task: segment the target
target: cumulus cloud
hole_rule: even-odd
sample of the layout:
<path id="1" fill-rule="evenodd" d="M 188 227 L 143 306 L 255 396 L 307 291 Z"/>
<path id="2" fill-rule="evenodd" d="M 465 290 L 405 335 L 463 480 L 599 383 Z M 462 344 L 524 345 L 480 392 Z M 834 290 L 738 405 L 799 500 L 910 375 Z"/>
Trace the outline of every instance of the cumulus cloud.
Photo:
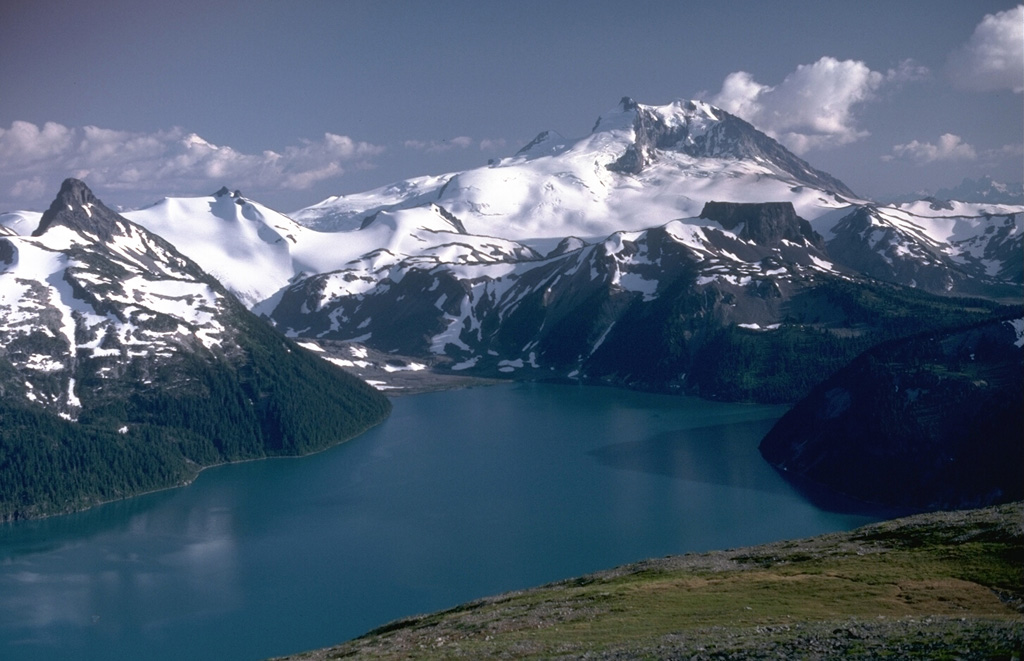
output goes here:
<path id="1" fill-rule="evenodd" d="M 22 179 L 15 182 L 10 191 L 11 196 L 15 199 L 34 199 L 40 197 L 45 194 L 46 190 L 45 184 L 41 177 L 37 176 L 29 179 Z"/>
<path id="2" fill-rule="evenodd" d="M 49 122 L 40 127 L 28 122 L 14 121 L 9 129 L 0 128 L 0 175 L 16 181 L 7 187 L 10 197 L 30 200 L 46 194 L 45 179 L 58 181 L 68 175 L 86 179 L 92 187 L 166 192 L 203 190 L 229 182 L 233 187 L 304 190 L 323 180 L 342 176 L 346 166 L 359 165 L 384 151 L 383 147 L 327 132 L 320 140 L 305 140 L 279 151 L 266 150 L 257 154 L 244 153 L 227 146 L 218 146 L 180 128 L 148 133 L 121 131 L 90 126 L 75 128 Z"/>
<path id="3" fill-rule="evenodd" d="M 1024 144 L 1018 143 L 1016 144 L 1008 144 L 998 148 L 984 152 L 983 156 L 987 159 L 994 160 L 1005 158 L 1018 158 L 1024 155 Z"/>
<path id="4" fill-rule="evenodd" d="M 858 127 L 856 112 L 860 105 L 873 99 L 884 85 L 918 80 L 929 75 L 928 69 L 908 60 L 886 73 L 874 71 L 861 61 L 841 60 L 826 56 L 811 64 L 799 66 L 778 85 L 772 86 L 757 82 L 751 74 L 742 71 L 729 74 L 724 81 L 721 91 L 710 99 L 713 104 L 750 122 L 798 153 L 804 153 L 812 149 L 832 147 L 850 143 L 866 137 L 868 132 Z"/>
<path id="5" fill-rule="evenodd" d="M 67 151 L 71 147 L 74 138 L 72 130 L 53 122 L 48 122 L 41 128 L 31 123 L 23 121 L 14 121 L 9 129 L 0 128 L 0 163 L 5 163 L 9 166 L 17 164 L 23 167 L 37 164 Z"/>
<path id="6" fill-rule="evenodd" d="M 730 73 L 725 79 L 721 91 L 715 96 L 710 99 L 712 103 L 733 114 L 746 119 L 750 121 L 762 113 L 763 108 L 761 102 L 763 96 L 772 92 L 773 88 L 756 82 L 751 74 L 744 71 Z"/>
<path id="7" fill-rule="evenodd" d="M 1001 166 L 1009 162 L 1018 161 L 1024 154 L 1024 145 L 1019 143 L 1007 144 L 996 148 L 978 149 L 966 142 L 958 135 L 947 133 L 939 137 L 937 143 L 914 141 L 893 146 L 891 153 L 880 157 L 884 162 L 902 161 L 925 165 L 936 163 L 942 163 L 971 161 L 980 167 L 988 168 Z"/>
<path id="8" fill-rule="evenodd" d="M 989 91 L 1009 89 L 1017 93 L 1024 93 L 1024 4 L 1012 9 L 985 16 L 977 26 L 968 41 L 951 53 L 947 62 L 947 73 L 954 84 L 964 89 L 979 91 Z"/>
<path id="9" fill-rule="evenodd" d="M 976 149 L 971 145 L 963 141 L 962 137 L 949 133 L 940 136 L 937 144 L 915 140 L 909 143 L 896 145 L 892 148 L 892 153 L 882 157 L 884 161 L 903 160 L 908 160 L 923 164 L 945 161 L 975 160 L 978 156 Z"/>

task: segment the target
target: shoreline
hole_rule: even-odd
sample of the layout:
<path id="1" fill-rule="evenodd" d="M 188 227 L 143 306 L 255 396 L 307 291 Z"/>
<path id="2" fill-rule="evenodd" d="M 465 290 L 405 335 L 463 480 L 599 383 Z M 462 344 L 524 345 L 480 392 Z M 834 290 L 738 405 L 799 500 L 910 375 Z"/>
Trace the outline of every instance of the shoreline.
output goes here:
<path id="1" fill-rule="evenodd" d="M 303 454 L 269 455 L 220 462 L 201 466 L 197 465 L 186 458 L 186 462 L 196 466 L 194 473 L 185 481 L 120 497 L 99 501 L 82 507 L 61 512 L 56 512 L 35 516 L 31 516 L 0 520 L 0 527 L 25 522 L 38 521 L 81 513 L 107 505 L 190 486 L 207 470 L 225 466 L 277 459 L 290 460 L 302 459 L 320 454 L 356 439 L 385 422 L 386 417 L 376 423 L 367 427 L 355 435 L 333 442 L 326 446 Z"/>

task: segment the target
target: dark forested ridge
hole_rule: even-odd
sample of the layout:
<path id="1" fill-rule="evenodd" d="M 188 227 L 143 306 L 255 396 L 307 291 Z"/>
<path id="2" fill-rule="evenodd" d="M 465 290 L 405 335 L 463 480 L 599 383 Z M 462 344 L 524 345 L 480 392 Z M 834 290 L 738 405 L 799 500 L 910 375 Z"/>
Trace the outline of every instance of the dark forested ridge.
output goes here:
<path id="1" fill-rule="evenodd" d="M 872 348 L 818 386 L 779 420 L 760 445 L 763 456 L 812 496 L 823 491 L 842 494 L 864 502 L 905 509 L 950 509 L 1005 502 L 1024 498 L 1024 349 L 1019 345 L 1020 314 L 943 332 L 925 333 Z"/>
<path id="2" fill-rule="evenodd" d="M 243 341 L 245 360 L 223 358 L 211 363 L 197 357 L 185 357 L 175 369 L 189 380 L 189 388 L 155 387 L 109 396 L 103 391 L 91 391 L 89 382 L 81 385 L 83 412 L 75 423 L 38 407 L 10 398 L 0 398 L 0 519 L 7 520 L 68 513 L 106 501 L 186 483 L 202 468 L 221 463 L 255 458 L 312 453 L 353 437 L 384 419 L 390 409 L 390 402 L 370 386 L 301 349 L 254 318 Z"/>
<path id="3" fill-rule="evenodd" d="M 874 345 L 924 332 L 957 327 L 1007 315 L 1014 309 L 988 300 L 944 297 L 892 284 L 866 280 L 853 282 L 838 278 L 824 278 L 787 302 L 784 319 L 775 330 L 754 330 L 715 321 L 715 310 L 733 305 L 728 296 L 717 295 L 711 303 L 685 285 L 650 302 L 637 302 L 623 315 L 606 339 L 582 367 L 585 378 L 605 383 L 657 391 L 682 392 L 712 399 L 774 403 L 796 402 L 816 385 Z"/>

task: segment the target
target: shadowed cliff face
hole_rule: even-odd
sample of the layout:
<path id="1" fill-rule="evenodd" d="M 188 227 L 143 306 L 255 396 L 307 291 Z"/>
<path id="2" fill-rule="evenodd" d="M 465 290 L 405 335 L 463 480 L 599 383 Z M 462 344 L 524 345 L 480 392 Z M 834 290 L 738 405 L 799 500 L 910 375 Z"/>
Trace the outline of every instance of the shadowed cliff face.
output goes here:
<path id="1" fill-rule="evenodd" d="M 707 202 L 699 218 L 718 221 L 727 230 L 732 231 L 742 225 L 739 235 L 742 240 L 749 240 L 763 246 L 775 246 L 784 240 L 800 244 L 805 241 L 820 250 L 825 246 L 823 237 L 813 230 L 809 222 L 797 215 L 791 202 L 749 203 Z"/>
<path id="2" fill-rule="evenodd" d="M 1024 398 L 1024 355 L 1019 338 L 1024 319 L 990 322 L 954 332 L 921 336 L 881 346 L 863 355 L 820 385 L 777 423 L 759 446 L 764 457 L 799 486 L 819 487 L 864 501 L 896 508 L 947 509 L 1006 502 L 1024 497 L 1024 444 L 1020 443 L 1024 420 L 1021 403 Z"/>

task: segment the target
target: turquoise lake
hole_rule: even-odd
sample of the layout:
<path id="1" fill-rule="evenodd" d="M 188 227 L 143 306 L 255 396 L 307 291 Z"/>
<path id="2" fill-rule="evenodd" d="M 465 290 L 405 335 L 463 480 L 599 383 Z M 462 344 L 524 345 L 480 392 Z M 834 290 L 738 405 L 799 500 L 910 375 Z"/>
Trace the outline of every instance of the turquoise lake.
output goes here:
<path id="1" fill-rule="evenodd" d="M 785 409 L 777 406 L 738 405 L 596 387 L 510 384 L 396 398 L 390 419 L 361 437 L 315 456 L 244 463 L 207 470 L 192 485 L 110 504 L 79 514 L 0 527 L 0 659 L 260 659 L 338 643 L 399 617 L 446 608 L 485 595 L 537 585 L 650 557 L 741 546 L 853 528 L 873 519 L 823 511 L 808 503 L 761 459 L 756 445 Z"/>

